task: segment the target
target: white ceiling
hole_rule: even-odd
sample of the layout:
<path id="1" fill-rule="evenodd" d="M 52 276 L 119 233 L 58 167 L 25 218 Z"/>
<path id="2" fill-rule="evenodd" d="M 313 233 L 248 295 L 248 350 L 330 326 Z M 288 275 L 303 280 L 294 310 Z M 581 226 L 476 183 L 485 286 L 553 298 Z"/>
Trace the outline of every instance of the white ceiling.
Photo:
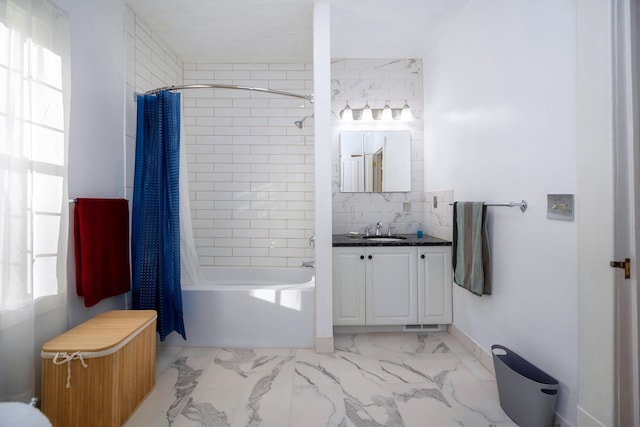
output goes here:
<path id="1" fill-rule="evenodd" d="M 133 11 L 185 62 L 236 62 L 241 63 L 280 62 L 285 63 L 312 62 L 313 0 L 126 0 Z M 422 57 L 468 0 L 329 0 L 331 7 L 331 56 L 335 58 L 403 58 Z"/>

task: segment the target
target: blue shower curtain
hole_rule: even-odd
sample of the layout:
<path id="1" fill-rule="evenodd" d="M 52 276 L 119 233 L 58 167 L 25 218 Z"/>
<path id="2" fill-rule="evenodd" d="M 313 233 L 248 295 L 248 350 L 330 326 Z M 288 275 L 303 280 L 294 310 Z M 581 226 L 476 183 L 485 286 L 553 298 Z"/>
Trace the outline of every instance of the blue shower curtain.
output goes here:
<path id="1" fill-rule="evenodd" d="M 186 339 L 183 319 L 180 268 L 179 182 L 180 146 L 180 93 L 161 92 L 155 95 L 137 95 L 137 127 L 131 239 L 133 309 L 152 309 L 158 312 L 157 328 L 162 342 L 173 330 Z"/>

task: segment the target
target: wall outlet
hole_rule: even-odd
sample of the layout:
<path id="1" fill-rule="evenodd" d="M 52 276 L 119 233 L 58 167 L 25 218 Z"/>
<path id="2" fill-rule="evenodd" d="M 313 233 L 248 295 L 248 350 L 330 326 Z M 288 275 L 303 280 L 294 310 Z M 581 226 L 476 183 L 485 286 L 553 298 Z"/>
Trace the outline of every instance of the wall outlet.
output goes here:
<path id="1" fill-rule="evenodd" d="M 573 194 L 547 194 L 547 218 L 550 219 L 574 221 L 574 210 L 575 206 Z"/>

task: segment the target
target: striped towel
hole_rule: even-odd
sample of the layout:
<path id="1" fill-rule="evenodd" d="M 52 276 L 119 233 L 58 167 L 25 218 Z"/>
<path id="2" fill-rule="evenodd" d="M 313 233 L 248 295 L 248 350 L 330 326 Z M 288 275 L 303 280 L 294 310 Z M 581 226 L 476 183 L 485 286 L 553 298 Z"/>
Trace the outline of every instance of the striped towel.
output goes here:
<path id="1" fill-rule="evenodd" d="M 455 202 L 454 206 L 453 227 L 453 242 L 452 259 L 455 283 L 479 296 L 491 294 L 491 260 L 486 227 L 487 218 L 486 207 L 483 202 Z"/>

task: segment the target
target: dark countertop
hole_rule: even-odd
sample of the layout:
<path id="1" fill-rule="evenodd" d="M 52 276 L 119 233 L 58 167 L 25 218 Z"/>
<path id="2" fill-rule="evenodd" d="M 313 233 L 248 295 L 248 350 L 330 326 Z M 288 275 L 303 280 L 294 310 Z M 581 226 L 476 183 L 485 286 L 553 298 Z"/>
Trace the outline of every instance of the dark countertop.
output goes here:
<path id="1" fill-rule="evenodd" d="M 386 242 L 375 242 L 365 239 L 360 236 L 356 237 L 351 237 L 344 234 L 340 234 L 336 235 L 333 235 L 333 247 L 348 247 L 371 246 L 451 246 L 452 242 L 431 236 L 425 235 L 421 238 L 417 238 L 416 234 L 403 234 L 399 236 L 405 237 L 407 238 L 400 241 Z"/>

